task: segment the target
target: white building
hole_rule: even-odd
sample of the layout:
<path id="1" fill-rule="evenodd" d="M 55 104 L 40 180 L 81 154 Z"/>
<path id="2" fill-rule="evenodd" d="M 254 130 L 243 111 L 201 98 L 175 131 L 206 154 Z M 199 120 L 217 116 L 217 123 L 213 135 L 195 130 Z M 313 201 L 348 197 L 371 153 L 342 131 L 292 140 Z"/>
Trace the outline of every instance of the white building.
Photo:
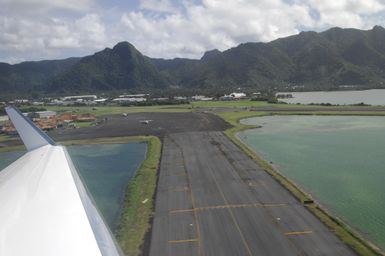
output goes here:
<path id="1" fill-rule="evenodd" d="M 56 112 L 54 111 L 37 111 L 39 112 L 35 112 L 34 115 L 37 118 L 43 119 L 44 118 L 49 118 L 55 116 L 56 116 Z"/>
<path id="2" fill-rule="evenodd" d="M 9 122 L 9 118 L 6 114 L 5 116 L 0 116 L 0 126 L 5 124 Z"/>
<path id="3" fill-rule="evenodd" d="M 149 94 L 122 94 L 124 95 L 119 95 L 119 98 L 144 98 L 149 96 Z"/>
<path id="4" fill-rule="evenodd" d="M 87 101 L 91 101 L 97 99 L 97 96 L 95 95 L 79 95 L 77 96 L 67 96 L 62 99 L 65 101 L 83 101 L 83 100 Z"/>
<path id="5" fill-rule="evenodd" d="M 100 103 L 104 103 L 108 100 L 105 98 L 100 98 L 102 99 L 98 99 L 94 100 L 94 102 L 100 104 Z"/>
<path id="6" fill-rule="evenodd" d="M 176 96 L 175 95 L 174 100 L 187 100 L 187 97 L 183 96 Z"/>
<path id="7" fill-rule="evenodd" d="M 213 98 L 204 96 L 202 95 L 197 95 L 190 97 L 193 99 L 191 100 L 200 101 L 208 101 L 213 100 Z"/>
<path id="8" fill-rule="evenodd" d="M 236 93 L 234 92 L 229 95 L 234 99 L 239 99 L 247 97 L 246 96 L 246 94 L 244 93 Z"/>
<path id="9" fill-rule="evenodd" d="M 112 100 L 113 102 L 120 103 L 128 103 L 143 102 L 147 100 L 146 98 L 116 98 Z"/>

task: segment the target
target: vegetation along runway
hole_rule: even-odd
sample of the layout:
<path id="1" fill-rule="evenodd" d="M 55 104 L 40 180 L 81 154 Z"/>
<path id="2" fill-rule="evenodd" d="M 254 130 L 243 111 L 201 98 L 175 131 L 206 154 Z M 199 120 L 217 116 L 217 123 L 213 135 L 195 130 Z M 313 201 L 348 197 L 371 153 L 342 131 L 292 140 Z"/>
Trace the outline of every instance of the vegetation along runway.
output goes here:
<path id="1" fill-rule="evenodd" d="M 169 134 L 164 139 L 161 164 L 157 190 L 156 203 L 150 250 L 150 255 L 313 255 L 355 255 L 353 251 L 343 243 L 284 188 L 280 185 L 254 162 L 242 151 L 220 132 L 211 132 L 205 131 Z"/>

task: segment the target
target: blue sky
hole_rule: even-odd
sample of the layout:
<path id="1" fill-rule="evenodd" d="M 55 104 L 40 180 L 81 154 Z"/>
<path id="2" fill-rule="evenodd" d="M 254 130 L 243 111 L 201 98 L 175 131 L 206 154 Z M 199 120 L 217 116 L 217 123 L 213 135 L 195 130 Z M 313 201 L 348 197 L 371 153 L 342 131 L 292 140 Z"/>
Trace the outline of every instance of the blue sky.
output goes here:
<path id="1" fill-rule="evenodd" d="M 114 45 L 120 41 L 128 41 L 144 54 L 151 57 L 173 58 L 177 57 L 200 58 L 206 50 L 214 49 L 225 50 L 245 42 L 266 42 L 282 37 L 298 33 L 303 30 L 321 31 L 336 26 L 369 29 L 376 25 L 385 25 L 385 0 L 227 0 L 142 0 L 124 1 L 112 0 L 108 1 L 96 0 L 0 0 L 0 62 L 17 63 L 23 61 L 65 58 L 75 56 L 84 56 Z"/>

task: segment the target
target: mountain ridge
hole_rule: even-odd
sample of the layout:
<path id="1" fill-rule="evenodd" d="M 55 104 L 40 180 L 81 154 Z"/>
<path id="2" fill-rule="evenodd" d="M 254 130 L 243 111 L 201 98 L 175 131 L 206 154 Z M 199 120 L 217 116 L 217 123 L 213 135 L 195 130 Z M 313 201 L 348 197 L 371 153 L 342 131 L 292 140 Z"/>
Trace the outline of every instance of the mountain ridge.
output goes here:
<path id="1" fill-rule="evenodd" d="M 15 64 L 0 63 L 0 88 L 3 93 L 36 92 L 56 94 L 70 92 L 75 93 L 120 90 L 145 90 L 175 88 L 193 89 L 212 88 L 235 88 L 242 87 L 258 89 L 269 89 L 284 90 L 299 86 L 304 90 L 334 90 L 346 85 L 352 85 L 362 88 L 385 88 L 385 28 L 375 25 L 371 30 L 332 28 L 322 32 L 307 31 L 287 37 L 277 39 L 267 43 L 255 42 L 244 43 L 221 52 L 216 49 L 205 52 L 200 59 L 175 58 L 171 59 L 151 58 L 143 55 L 129 42 L 120 42 L 112 48 L 106 48 L 89 56 L 69 58 L 61 60 L 48 60 Z"/>

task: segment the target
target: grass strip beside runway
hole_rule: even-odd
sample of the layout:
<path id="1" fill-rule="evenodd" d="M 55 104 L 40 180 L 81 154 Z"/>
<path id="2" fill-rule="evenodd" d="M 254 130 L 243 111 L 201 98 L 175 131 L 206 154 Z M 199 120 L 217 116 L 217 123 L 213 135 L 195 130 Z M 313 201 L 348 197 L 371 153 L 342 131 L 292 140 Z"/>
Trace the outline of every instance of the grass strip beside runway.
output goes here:
<path id="1" fill-rule="evenodd" d="M 134 179 L 130 183 L 127 189 L 122 213 L 119 225 L 116 234 L 118 242 L 125 255 L 141 255 L 146 235 L 150 229 L 154 203 L 153 203 L 160 157 L 161 149 L 161 142 L 158 137 L 151 136 L 147 138 L 147 151 L 146 158 L 140 166 Z"/>
<path id="2" fill-rule="evenodd" d="M 246 125 L 239 122 L 242 119 L 259 116 L 264 116 L 272 113 L 243 111 L 245 112 L 224 112 L 216 114 L 234 126 L 223 133 L 231 140 L 256 162 L 260 166 L 271 175 L 282 185 L 294 195 L 300 202 L 305 202 L 313 199 L 311 197 L 287 178 L 278 172 L 269 164 L 259 156 L 249 147 L 243 143 L 237 138 L 236 133 L 248 129 L 258 128 L 258 126 Z M 316 216 L 346 244 L 355 250 L 360 255 L 370 256 L 385 255 L 380 249 L 369 241 L 366 240 L 349 226 L 338 218 L 334 217 L 326 210 L 320 206 L 314 203 L 306 205 L 307 209 L 313 213 Z M 310 113 L 300 113 L 303 114 L 318 114 L 323 115 L 328 114 L 332 115 L 335 113 L 314 112 Z M 369 112 L 370 113 L 354 113 L 357 115 L 374 114 Z M 343 115 L 343 112 L 339 112 L 338 115 Z M 383 113 L 375 113 L 378 115 L 383 115 Z M 299 113 L 292 112 L 294 115 Z M 352 113 L 345 113 L 351 115 Z"/>
<path id="3" fill-rule="evenodd" d="M 65 145 L 88 144 L 118 143 L 147 142 L 147 149 L 146 158 L 142 163 L 133 179 L 129 184 L 126 191 L 123 207 L 118 227 L 115 233 L 118 242 L 122 250 L 126 256 L 132 256 L 141 255 L 147 232 L 150 230 L 154 204 L 153 201 L 156 186 L 157 174 L 160 159 L 161 147 L 161 143 L 160 139 L 154 136 L 131 136 L 127 137 L 122 137 L 102 138 L 83 140 L 64 141 L 61 144 Z"/>

